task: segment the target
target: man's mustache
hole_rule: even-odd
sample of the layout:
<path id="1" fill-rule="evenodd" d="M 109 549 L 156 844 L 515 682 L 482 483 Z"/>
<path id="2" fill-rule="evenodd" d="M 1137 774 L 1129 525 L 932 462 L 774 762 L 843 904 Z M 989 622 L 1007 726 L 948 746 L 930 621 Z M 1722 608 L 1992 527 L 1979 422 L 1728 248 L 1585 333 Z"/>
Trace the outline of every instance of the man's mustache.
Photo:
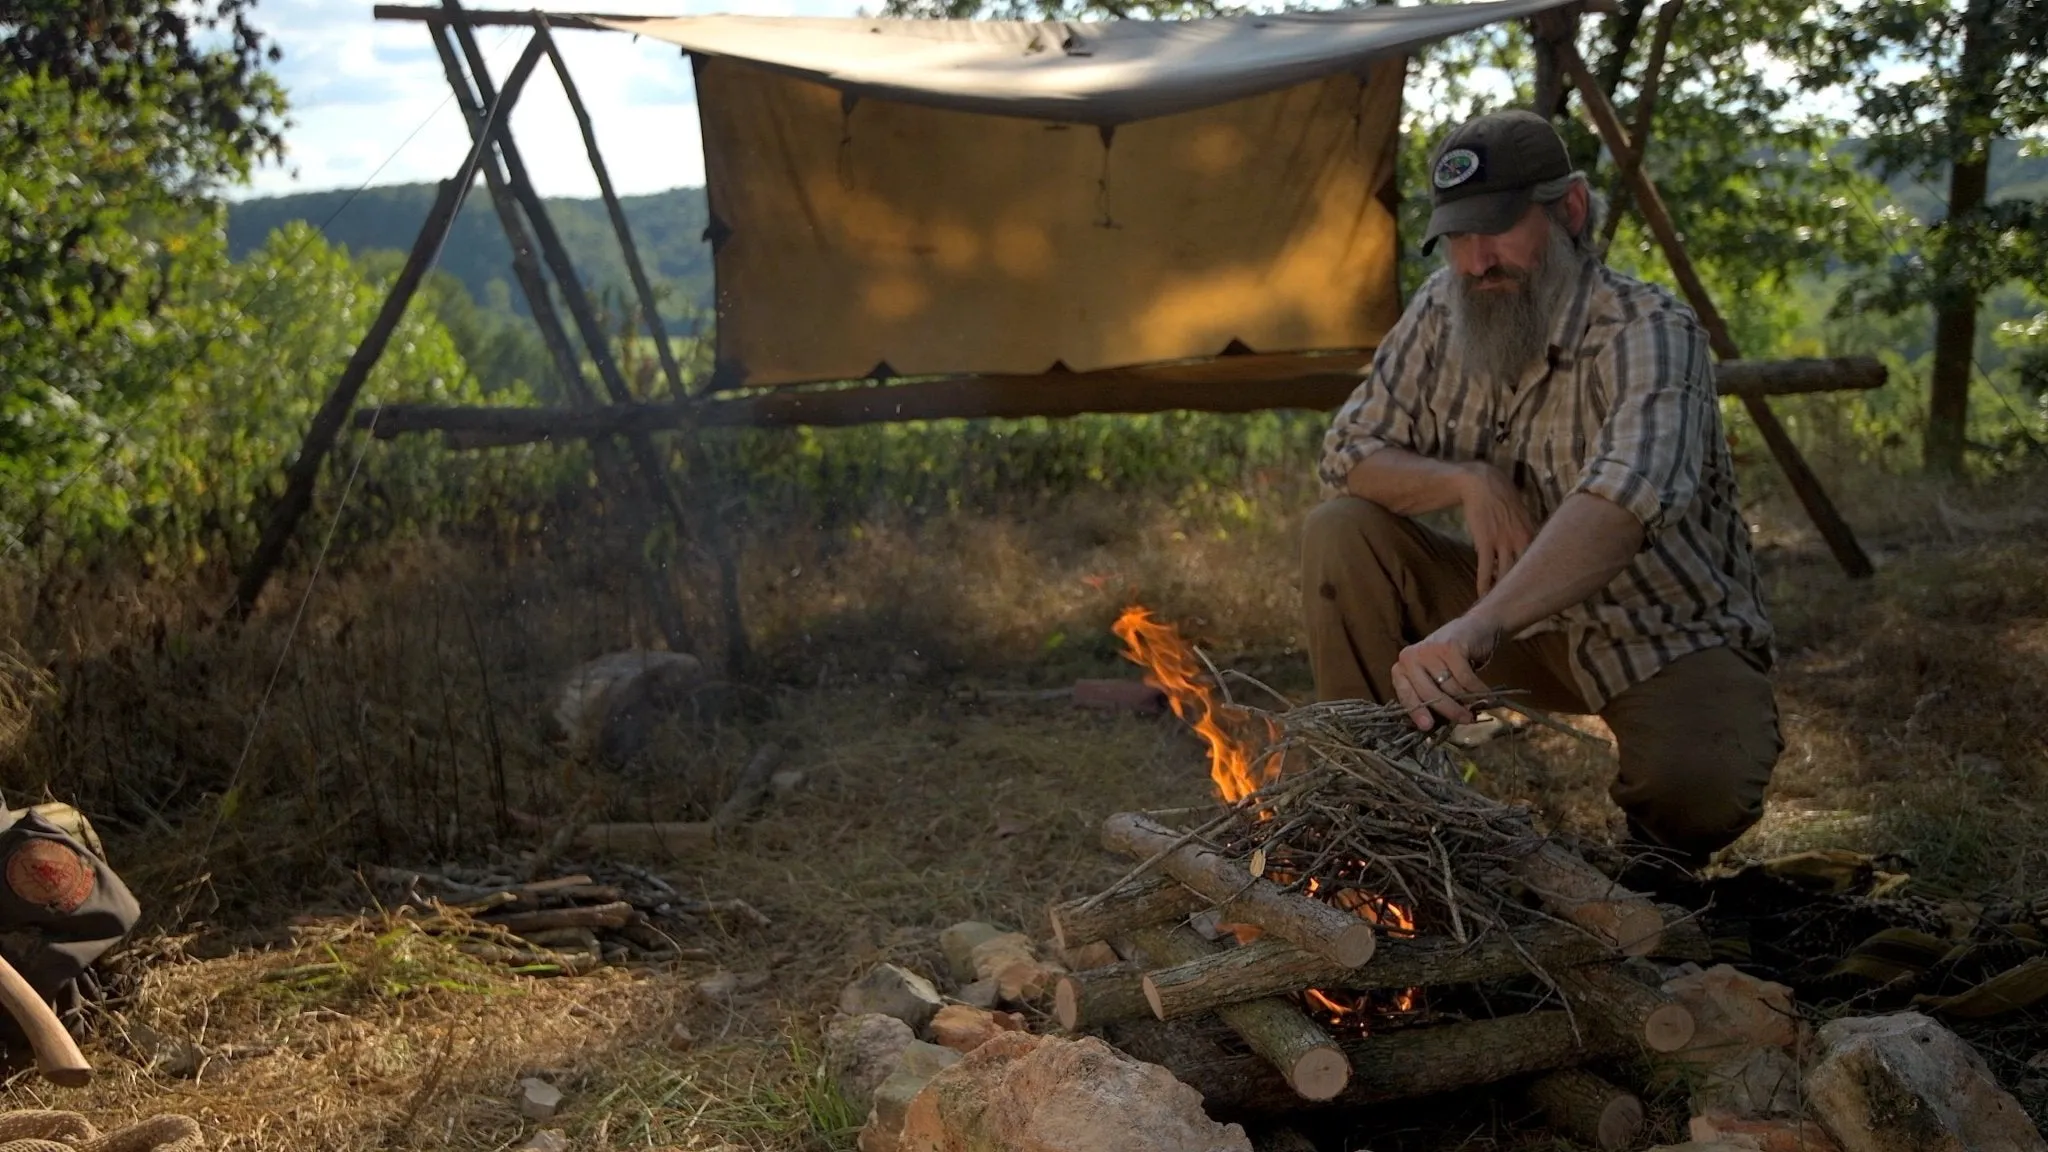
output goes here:
<path id="1" fill-rule="evenodd" d="M 1498 266 L 1478 275 L 1461 274 L 1469 286 L 1480 287 L 1511 283 L 1525 288 L 1532 282 L 1534 275 L 1533 270 L 1517 269 L 1504 266 Z"/>

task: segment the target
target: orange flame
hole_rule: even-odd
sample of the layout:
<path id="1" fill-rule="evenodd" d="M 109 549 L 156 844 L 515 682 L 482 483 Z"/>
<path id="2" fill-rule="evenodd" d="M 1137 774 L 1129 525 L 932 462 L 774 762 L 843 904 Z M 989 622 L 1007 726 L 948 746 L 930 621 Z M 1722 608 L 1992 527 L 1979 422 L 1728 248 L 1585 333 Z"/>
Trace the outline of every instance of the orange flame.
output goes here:
<path id="1" fill-rule="evenodd" d="M 1163 691 L 1175 715 L 1193 728 L 1209 747 L 1211 777 L 1223 802 L 1233 805 L 1279 776 L 1281 760 L 1272 756 L 1263 770 L 1255 774 L 1253 750 L 1218 723 L 1222 712 L 1217 696 L 1203 678 L 1205 669 L 1195 651 L 1172 625 L 1154 619 L 1149 609 L 1135 605 L 1127 608 L 1113 626 L 1114 634 L 1126 645 L 1125 657 L 1146 670 L 1145 683 Z M 1384 897 L 1348 887 L 1328 896 L 1329 901 L 1396 935 L 1413 937 L 1416 925 L 1408 910 Z M 1307 989 L 1304 998 L 1330 1022 L 1363 1028 L 1367 998 Z M 1254 925 L 1222 925 L 1235 934 L 1240 945 L 1258 939 L 1261 933 Z M 1396 996 L 1395 1011 L 1412 1011 L 1418 990 L 1410 989 Z M 1320 898 L 1321 884 L 1313 877 L 1307 883 L 1308 894 Z M 1291 879 L 1276 871 L 1267 877 L 1284 883 Z"/>
<path id="2" fill-rule="evenodd" d="M 1251 750 L 1221 726 L 1216 695 L 1202 679 L 1203 668 L 1195 652 L 1172 625 L 1155 620 L 1147 608 L 1132 605 L 1115 623 L 1112 630 L 1126 645 L 1125 657 L 1146 669 L 1146 683 L 1163 691 L 1176 716 L 1190 725 L 1209 747 L 1211 777 L 1224 803 L 1234 804 L 1277 775 L 1278 761 L 1276 757 L 1261 780 L 1254 774 Z"/>

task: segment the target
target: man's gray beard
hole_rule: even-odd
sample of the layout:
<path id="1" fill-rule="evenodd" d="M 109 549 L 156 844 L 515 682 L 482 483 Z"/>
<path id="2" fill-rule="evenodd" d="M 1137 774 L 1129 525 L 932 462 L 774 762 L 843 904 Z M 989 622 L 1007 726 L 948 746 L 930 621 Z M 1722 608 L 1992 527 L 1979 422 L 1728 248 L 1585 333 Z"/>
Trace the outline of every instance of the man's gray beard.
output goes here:
<path id="1" fill-rule="evenodd" d="M 1513 385 L 1529 367 L 1545 357 L 1554 321 L 1566 302 L 1588 257 L 1577 250 L 1560 223 L 1552 220 L 1547 245 L 1536 268 L 1524 271 L 1499 269 L 1519 286 L 1513 291 L 1479 288 L 1477 278 L 1454 272 L 1449 302 L 1452 336 L 1468 370 L 1491 382 Z"/>

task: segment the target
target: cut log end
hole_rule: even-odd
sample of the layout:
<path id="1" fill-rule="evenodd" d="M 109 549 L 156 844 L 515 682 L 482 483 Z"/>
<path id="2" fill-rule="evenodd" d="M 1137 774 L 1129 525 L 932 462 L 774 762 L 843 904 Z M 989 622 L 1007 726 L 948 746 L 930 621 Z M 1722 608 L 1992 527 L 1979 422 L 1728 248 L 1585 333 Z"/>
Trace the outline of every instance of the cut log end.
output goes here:
<path id="1" fill-rule="evenodd" d="M 1076 1031 L 1079 1020 L 1079 995 L 1076 983 L 1072 976 L 1063 976 L 1056 983 L 1054 995 L 1054 1015 L 1063 1030 L 1069 1032 Z M 1147 989 L 1148 1001 L 1150 998 L 1149 983 Z"/>
<path id="2" fill-rule="evenodd" d="M 1658 1053 L 1669 1053 L 1678 1051 L 1690 1044 L 1696 1033 L 1696 1020 L 1690 1010 L 1681 1003 L 1666 1003 L 1650 1012 L 1644 1023 L 1644 1041 L 1651 1050 Z"/>
<path id="3" fill-rule="evenodd" d="M 1665 927 L 1663 914 L 1656 906 L 1645 903 L 1629 902 L 1617 906 L 1612 939 L 1624 954 L 1633 957 L 1656 955 L 1662 946 Z"/>
<path id="4" fill-rule="evenodd" d="M 1333 1099 L 1343 1092 L 1350 1079 L 1351 1069 L 1349 1061 L 1340 1048 L 1333 1044 L 1303 1052 L 1284 1073 L 1290 1085 L 1304 1100 L 1325 1101 Z"/>
<path id="5" fill-rule="evenodd" d="M 1160 991 L 1151 974 L 1147 973 L 1143 978 L 1141 984 L 1144 997 L 1155 1018 L 1163 1021 L 1168 1019 L 1166 1008 Z"/>
<path id="6" fill-rule="evenodd" d="M 1347 929 L 1332 941 L 1332 956 L 1338 963 L 1355 968 L 1367 964 L 1373 957 L 1377 949 L 1377 936 L 1369 924 L 1361 922 L 1357 926 Z"/>
<path id="7" fill-rule="evenodd" d="M 1596 1135 L 1597 1146 L 1604 1152 L 1623 1152 L 1634 1147 L 1645 1120 L 1644 1109 L 1639 1099 L 1630 1095 L 1615 1098 L 1609 1102 L 1599 1117 Z"/>

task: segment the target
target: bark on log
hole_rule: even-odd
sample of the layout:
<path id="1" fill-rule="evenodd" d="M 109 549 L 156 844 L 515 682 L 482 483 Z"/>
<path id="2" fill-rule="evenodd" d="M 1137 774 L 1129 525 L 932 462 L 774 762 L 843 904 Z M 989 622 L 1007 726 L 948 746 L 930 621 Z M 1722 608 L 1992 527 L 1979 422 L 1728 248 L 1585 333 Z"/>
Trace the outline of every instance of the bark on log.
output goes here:
<path id="1" fill-rule="evenodd" d="M 1671 1053 L 1686 1047 L 1696 1033 L 1696 1021 L 1687 1006 L 1611 967 L 1590 966 L 1553 973 L 1559 987 L 1575 1009 L 1617 1043 L 1643 1047 L 1654 1053 Z"/>
<path id="2" fill-rule="evenodd" d="M 1340 965 L 1279 939 L 1262 939 L 1244 947 L 1224 950 L 1185 964 L 1148 972 L 1143 979 L 1144 999 L 1158 1019 L 1171 1020 L 1210 1011 L 1219 1005 L 1308 988 L 1366 991 L 1465 983 L 1510 977 L 1528 972 L 1530 960 L 1547 970 L 1592 963 L 1615 955 L 1606 943 L 1566 925 L 1547 925 L 1517 933 L 1512 940 L 1499 933 L 1468 946 L 1447 940 L 1384 940 L 1371 963 L 1357 968 Z"/>
<path id="3" fill-rule="evenodd" d="M 1342 1049 L 1354 1069 L 1347 1089 L 1322 1106 L 1357 1107 L 1415 1098 L 1583 1064 L 1613 1054 L 1591 1030 L 1576 1030 L 1565 1011 L 1549 1010 L 1502 1018 L 1418 1027 L 1343 1042 Z M 1274 1071 L 1258 1058 L 1230 1050 L 1220 1030 L 1206 1020 L 1177 1022 L 1133 1021 L 1116 1028 L 1116 1045 L 1138 1059 L 1159 1064 L 1204 1095 L 1205 1105 L 1217 1114 L 1270 1115 L 1296 1111 L 1305 1106 Z"/>
<path id="4" fill-rule="evenodd" d="M 1352 1070 L 1338 1045 L 1297 1007 L 1282 999 L 1276 997 L 1225 1006 L 1215 1014 L 1261 1058 L 1269 1069 L 1277 1070 L 1291 1093 L 1300 1100 L 1326 1101 L 1344 1091 Z M 1187 930 L 1155 927 L 1134 931 L 1130 937 L 1148 964 L 1182 963 L 1208 953 L 1212 946 Z"/>
<path id="5" fill-rule="evenodd" d="M 823 391 L 776 388 L 677 403 L 615 404 L 592 410 L 394 404 L 358 413 L 354 423 L 381 438 L 435 431 L 452 434 L 450 448 L 506 446 L 525 443 L 605 438 L 625 432 L 714 427 L 847 426 L 921 419 L 1068 416 L 1091 412 L 1146 412 L 1168 410 L 1246 411 L 1283 408 L 1327 410 L 1338 407 L 1356 386 L 1357 370 L 1318 372 L 1305 365 L 1293 374 L 1206 380 L 1156 377 L 1146 370 L 1027 376 L 974 376 Z M 1748 399 L 1777 394 L 1869 389 L 1884 385 L 1887 370 L 1872 357 L 1723 363 L 1715 367 L 1719 391 Z M 1231 357 L 1216 361 L 1209 371 L 1231 372 Z"/>
<path id="6" fill-rule="evenodd" d="M 518 912 L 480 921 L 516 933 L 522 933 L 561 928 L 619 928 L 631 921 L 638 914 L 630 903 L 619 902 L 611 904 Z"/>
<path id="7" fill-rule="evenodd" d="M 1377 940 L 1370 924 L 1350 912 L 1286 890 L 1269 881 L 1253 878 L 1244 866 L 1198 844 L 1188 843 L 1172 849 L 1160 860 L 1160 870 L 1221 907 L 1225 922 L 1249 924 L 1346 966 L 1361 966 L 1372 959 Z M 1173 846 L 1179 835 L 1136 813 L 1119 813 L 1106 819 L 1101 840 L 1108 850 L 1145 860 Z"/>
<path id="8" fill-rule="evenodd" d="M 1660 959 L 1693 961 L 1704 965 L 1712 962 L 1713 956 L 1712 944 L 1698 913 L 1675 905 L 1658 905 L 1665 922 L 1658 947 L 1652 955 Z"/>
<path id="9" fill-rule="evenodd" d="M 1055 941 L 1062 950 L 1070 950 L 1132 930 L 1172 921 L 1209 907 L 1211 902 L 1176 881 L 1149 876 L 1120 887 L 1087 908 L 1088 900 L 1074 900 L 1053 904 L 1047 912 Z"/>
<path id="10" fill-rule="evenodd" d="M 1529 1089 L 1530 1102 L 1543 1111 L 1548 1124 L 1605 1152 L 1622 1152 L 1635 1146 L 1645 1118 L 1643 1105 L 1636 1096 L 1590 1072 L 1574 1068 L 1550 1073 L 1536 1080 Z"/>
<path id="11" fill-rule="evenodd" d="M 1619 948 L 1625 955 L 1642 956 L 1658 950 L 1664 915 L 1648 898 L 1624 888 L 1563 846 L 1548 842 L 1513 865 L 1514 874 L 1548 910 Z"/>
<path id="12" fill-rule="evenodd" d="M 1140 1017 L 1148 1013 L 1147 1001 L 1141 982 L 1145 974 L 1142 965 L 1127 962 L 1082 972 L 1071 972 L 1061 977 L 1055 985 L 1054 1014 L 1063 1029 L 1072 1032 L 1095 1028 L 1110 1022 Z"/>

